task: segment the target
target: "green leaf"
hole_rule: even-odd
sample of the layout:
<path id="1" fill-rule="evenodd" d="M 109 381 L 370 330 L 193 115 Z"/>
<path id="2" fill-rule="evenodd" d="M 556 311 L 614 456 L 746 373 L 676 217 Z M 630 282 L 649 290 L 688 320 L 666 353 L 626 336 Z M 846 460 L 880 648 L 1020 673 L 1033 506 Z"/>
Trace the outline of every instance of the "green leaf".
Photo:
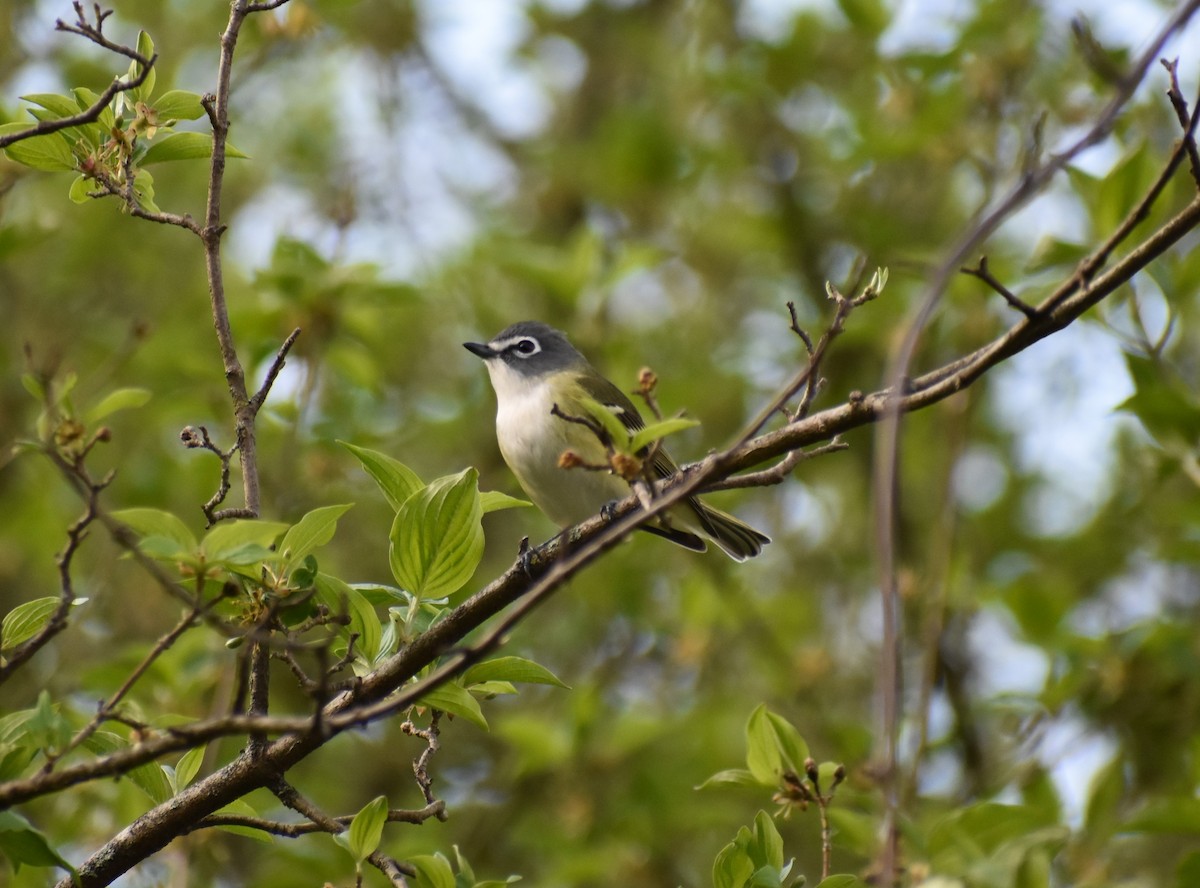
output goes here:
<path id="1" fill-rule="evenodd" d="M 456 884 L 454 874 L 449 862 L 441 853 L 433 855 L 420 855 L 408 858 L 407 862 L 417 871 L 416 884 L 420 888 L 455 888 Z"/>
<path id="2" fill-rule="evenodd" d="M 482 511 L 477 485 L 478 471 L 469 467 L 459 474 L 438 479 L 408 498 L 397 512 L 390 534 L 390 561 L 393 574 L 398 584 L 420 598 L 435 598 L 455 593 L 472 577 L 483 555 L 484 541 L 481 523 Z"/>
<path id="3" fill-rule="evenodd" d="M 155 87 L 157 67 L 150 68 L 145 79 L 137 89 L 129 92 L 138 101 L 147 102 Z M 146 59 L 151 59 L 154 55 L 154 47 L 153 42 L 149 35 L 144 31 L 139 31 L 137 45 L 137 52 Z M 136 62 L 132 63 L 130 73 L 135 76 L 140 74 L 142 65 Z"/>
<path id="4" fill-rule="evenodd" d="M 761 785 L 753 773 L 745 769 L 726 769 L 712 775 L 696 788 L 703 789 L 724 785 L 747 786 L 757 787 Z"/>
<path id="5" fill-rule="evenodd" d="M 77 878 L 77 873 L 70 863 L 57 852 L 42 833 L 36 829 L 22 816 L 11 810 L 0 810 L 0 850 L 13 866 L 14 872 L 18 872 L 21 865 L 36 867 L 59 867 L 65 869 Z"/>
<path id="6" fill-rule="evenodd" d="M 201 118 L 206 113 L 201 103 L 201 96 L 195 93 L 179 90 L 171 90 L 158 97 L 153 104 L 160 121 L 182 119 L 193 120 Z"/>
<path id="7" fill-rule="evenodd" d="M 1171 371 L 1160 362 L 1126 353 L 1126 364 L 1135 387 L 1135 393 L 1116 408 L 1135 415 L 1149 433 L 1163 446 L 1188 449 L 1194 448 L 1200 438 L 1200 399 L 1171 375 Z"/>
<path id="8" fill-rule="evenodd" d="M 150 508 L 131 508 L 113 512 L 111 516 L 126 525 L 142 538 L 163 537 L 177 544 L 179 548 L 185 551 L 194 551 L 199 548 L 195 537 L 181 519 L 169 512 Z"/>
<path id="9" fill-rule="evenodd" d="M 1089 253 L 1087 245 L 1062 240 L 1052 236 L 1046 236 L 1039 241 L 1024 269 L 1030 274 L 1061 266 L 1075 266 Z"/>
<path id="10" fill-rule="evenodd" d="M 73 181 L 68 193 L 69 199 L 78 204 L 86 203 L 92 199 L 90 195 L 93 189 L 90 180 L 82 175 L 78 175 Z"/>
<path id="11" fill-rule="evenodd" d="M 1200 885 L 1200 851 L 1194 851 L 1183 857 L 1176 870 L 1176 877 L 1175 888 L 1195 888 L 1196 885 Z"/>
<path id="12" fill-rule="evenodd" d="M 851 874 L 837 874 L 829 877 L 821 881 L 816 888 L 869 888 L 866 882 Z"/>
<path id="13" fill-rule="evenodd" d="M 162 766 L 155 762 L 147 762 L 123 774 L 156 805 L 168 800 L 174 793 L 171 779 Z M 103 731 L 96 731 L 84 741 L 83 747 L 99 755 L 106 755 L 127 749 L 132 745 L 126 739 L 115 733 Z"/>
<path id="14" fill-rule="evenodd" d="M 1143 810 L 1123 825 L 1122 831 L 1161 834 L 1196 835 L 1200 834 L 1200 799 L 1179 797 L 1175 798 L 1159 798 L 1150 801 Z"/>
<path id="15" fill-rule="evenodd" d="M 33 373 L 23 373 L 20 377 L 21 383 L 28 393 L 36 400 L 43 403 L 46 401 L 47 395 L 44 384 Z"/>
<path id="16" fill-rule="evenodd" d="M 69 743 L 73 735 L 73 728 L 66 718 L 61 714 L 59 705 L 53 703 L 48 691 L 42 690 L 28 720 L 25 724 L 28 742 L 43 750 L 56 751 L 64 749 Z"/>
<path id="17" fill-rule="evenodd" d="M 86 110 L 97 103 L 101 96 L 93 90 L 83 87 L 79 87 L 71 90 L 76 99 L 78 110 Z M 116 123 L 114 113 L 111 104 L 102 109 L 97 120 L 98 124 L 106 139 Z"/>
<path id="18" fill-rule="evenodd" d="M 408 498 L 425 486 L 416 473 L 397 460 L 383 453 L 354 445 L 344 441 L 337 442 L 357 458 L 365 471 L 375 480 L 395 512 Z"/>
<path id="19" fill-rule="evenodd" d="M 5 615 L 0 630 L 0 649 L 12 649 L 36 635 L 51 618 L 58 608 L 62 599 L 56 596 L 36 599 L 19 605 Z M 72 605 L 80 604 L 82 600 L 75 600 Z"/>
<path id="20" fill-rule="evenodd" d="M 487 491 L 480 494 L 481 507 L 484 514 L 500 510 L 519 507 L 532 507 L 532 502 L 507 495 L 498 491 Z"/>
<path id="21" fill-rule="evenodd" d="M 206 746 L 197 746 L 189 750 L 182 755 L 175 766 L 175 786 L 176 792 L 183 790 L 193 781 L 203 761 Z"/>
<path id="22" fill-rule="evenodd" d="M 80 110 L 74 98 L 58 94 L 31 94 L 19 97 L 24 101 L 38 105 L 52 112 L 58 118 L 72 117 Z"/>
<path id="23" fill-rule="evenodd" d="M 768 710 L 765 705 L 760 705 L 751 714 L 746 727 L 747 751 L 747 767 L 763 786 L 776 786 L 783 772 L 789 770 L 797 774 L 803 774 L 803 765 L 809 754 L 807 745 L 792 725 L 780 716 Z"/>
<path id="24" fill-rule="evenodd" d="M 352 820 L 347 832 L 348 847 L 357 862 L 361 862 L 377 850 L 382 837 L 383 827 L 387 820 L 388 804 L 386 797 L 381 795 L 374 799 L 360 810 Z"/>
<path id="25" fill-rule="evenodd" d="M 256 828 L 237 825 L 226 825 L 217 827 L 226 832 L 249 838 L 259 842 L 269 844 L 273 842 L 274 838 L 271 834 Z M 218 815 L 229 815 L 247 817 L 258 817 L 258 811 L 243 799 L 236 799 L 214 813 Z"/>
<path id="26" fill-rule="evenodd" d="M 481 662 L 467 669 L 461 679 L 464 686 L 469 687 L 480 682 L 497 681 L 507 681 L 517 683 L 546 684 L 568 689 L 570 688 L 547 669 L 536 662 L 517 656 L 504 656 Z"/>
<path id="27" fill-rule="evenodd" d="M 768 866 L 779 870 L 784 866 L 783 842 L 772 818 L 767 812 L 760 810 L 755 817 L 753 834 L 754 838 L 754 851 L 750 856 L 761 866 Z"/>
<path id="28" fill-rule="evenodd" d="M 731 842 L 722 848 L 714 861 L 712 876 L 714 888 L 744 888 L 754 872 L 754 865 L 745 852 L 740 848 L 736 842 Z"/>
<path id="29" fill-rule="evenodd" d="M 477 698 L 486 700 L 499 695 L 513 695 L 518 693 L 516 687 L 509 681 L 486 681 L 472 684 L 467 688 L 470 693 Z"/>
<path id="30" fill-rule="evenodd" d="M 85 416 L 85 421 L 90 425 L 118 411 L 140 407 L 147 403 L 151 397 L 151 391 L 141 388 L 121 388 L 108 393 L 102 400 L 88 411 Z"/>
<path id="31" fill-rule="evenodd" d="M 620 449 L 628 449 L 629 431 L 621 420 L 611 408 L 589 397 L 582 397 L 580 402 L 590 416 L 600 424 L 611 440 L 614 446 Z"/>
<path id="32" fill-rule="evenodd" d="M 466 719 L 484 730 L 488 730 L 488 725 L 477 700 L 465 689 L 457 683 L 451 682 L 439 687 L 420 698 L 417 705 L 440 710 Z"/>
<path id="33" fill-rule="evenodd" d="M 378 652 L 383 630 L 378 614 L 361 593 L 339 578 L 323 573 L 317 573 L 314 583 L 317 599 L 336 614 L 345 610 L 351 621 L 343 630 L 345 635 L 355 633 L 359 636 L 355 643 L 355 650 L 369 663 L 374 659 Z"/>
<path id="34" fill-rule="evenodd" d="M 336 530 L 338 519 L 351 508 L 353 503 L 321 507 L 313 510 L 304 515 L 295 525 L 288 529 L 279 546 L 279 551 L 284 560 L 285 570 L 289 570 L 301 563 L 313 551 L 331 540 Z"/>
<path id="35" fill-rule="evenodd" d="M 629 447 L 634 453 L 638 453 L 653 442 L 671 434 L 699 426 L 699 422 L 691 419 L 679 417 L 656 422 L 640 430 L 631 438 Z"/>
<path id="36" fill-rule="evenodd" d="M 1120 823 L 1123 800 L 1126 792 L 1125 763 L 1122 756 L 1116 756 L 1094 775 L 1091 782 L 1084 820 L 1089 835 L 1102 839 L 1112 836 Z"/>
<path id="37" fill-rule="evenodd" d="M 31 137 L 7 146 L 4 150 L 11 160 L 38 170 L 56 172 L 76 170 L 76 162 L 69 143 L 59 132 Z M 0 136 L 28 130 L 28 126 L 22 123 L 0 124 Z"/>
<path id="38" fill-rule="evenodd" d="M 141 166 L 148 166 L 157 163 L 210 158 L 212 150 L 212 137 L 208 134 L 193 132 L 167 133 L 159 138 L 154 139 L 141 161 Z M 226 156 L 230 158 L 244 158 L 249 157 L 231 144 L 226 143 Z"/>
<path id="39" fill-rule="evenodd" d="M 240 519 L 215 525 L 204 537 L 199 546 L 208 562 L 235 561 L 239 563 L 254 563 L 240 557 L 248 547 L 253 549 L 254 561 L 260 561 L 272 554 L 268 548 L 280 535 L 289 529 L 286 523 L 256 519 Z"/>
<path id="40" fill-rule="evenodd" d="M 873 36 L 878 36 L 887 28 L 890 22 L 888 7 L 882 0 L 838 0 L 838 6 L 857 32 Z"/>

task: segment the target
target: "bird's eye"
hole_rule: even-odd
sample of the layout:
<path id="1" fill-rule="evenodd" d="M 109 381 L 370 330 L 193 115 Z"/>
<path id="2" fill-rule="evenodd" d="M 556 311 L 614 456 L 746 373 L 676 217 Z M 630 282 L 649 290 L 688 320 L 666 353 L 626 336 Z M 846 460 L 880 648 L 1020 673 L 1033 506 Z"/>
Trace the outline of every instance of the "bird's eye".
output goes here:
<path id="1" fill-rule="evenodd" d="M 535 339 L 526 338 L 518 341 L 515 345 L 515 350 L 522 355 L 527 356 L 534 354 L 538 349 L 538 345 Z"/>

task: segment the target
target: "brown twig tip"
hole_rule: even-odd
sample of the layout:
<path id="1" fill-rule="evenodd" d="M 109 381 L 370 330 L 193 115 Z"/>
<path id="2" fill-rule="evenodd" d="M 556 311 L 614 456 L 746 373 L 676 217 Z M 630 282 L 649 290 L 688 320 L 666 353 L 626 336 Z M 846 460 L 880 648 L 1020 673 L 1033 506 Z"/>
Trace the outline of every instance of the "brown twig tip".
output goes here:
<path id="1" fill-rule="evenodd" d="M 796 306 L 792 300 L 785 303 L 789 313 L 790 323 L 790 329 L 800 338 L 806 349 L 807 353 L 811 356 L 814 350 L 814 346 L 813 341 L 809 334 L 800 326 Z"/>
<path id="2" fill-rule="evenodd" d="M 1032 320 L 1038 317 L 1038 310 L 1022 300 L 1005 287 L 990 271 L 987 256 L 983 254 L 975 268 L 963 267 L 959 269 L 963 273 L 978 278 L 984 282 L 1003 298 L 1008 305 L 1018 310 L 1028 318 Z"/>
<path id="3" fill-rule="evenodd" d="M 1169 86 L 1166 94 L 1175 112 L 1183 131 L 1182 140 L 1182 147 L 1188 155 L 1190 171 L 1196 185 L 1200 189 L 1200 155 L 1195 138 L 1197 122 L 1197 113 L 1189 110 L 1178 81 L 1178 59 L 1160 59 L 1160 62 L 1169 73 Z M 1199 97 L 1196 105 L 1200 105 Z"/>
<path id="4" fill-rule="evenodd" d="M 626 453 L 616 452 L 610 458 L 612 472 L 627 481 L 631 482 L 638 477 L 641 472 L 643 464 L 637 457 Z"/>

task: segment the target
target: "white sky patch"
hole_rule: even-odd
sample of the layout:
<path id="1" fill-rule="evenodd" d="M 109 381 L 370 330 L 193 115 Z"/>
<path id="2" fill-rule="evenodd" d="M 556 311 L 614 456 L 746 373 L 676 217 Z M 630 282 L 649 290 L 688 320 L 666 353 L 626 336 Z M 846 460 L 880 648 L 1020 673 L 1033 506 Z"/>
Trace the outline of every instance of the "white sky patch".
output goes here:
<path id="1" fill-rule="evenodd" d="M 1002 694 L 1035 695 L 1041 691 L 1049 671 L 1049 663 L 1042 649 L 1022 642 L 1016 636 L 1007 613 L 997 609 L 985 608 L 977 612 L 969 630 L 969 643 L 977 669 L 974 676 L 980 697 L 988 697 Z"/>
<path id="2" fill-rule="evenodd" d="M 1058 720 L 1046 731 L 1039 744 L 1038 757 L 1046 767 L 1060 797 L 1065 822 L 1072 827 L 1079 827 L 1082 823 L 1092 783 L 1098 771 L 1110 761 L 1118 750 L 1118 744 L 1104 734 L 1091 730 L 1084 720 L 1069 717 Z"/>
<path id="3" fill-rule="evenodd" d="M 516 49 L 529 34 L 529 26 L 522 3 L 497 3 L 491 0 L 426 0 L 421 4 L 427 47 L 434 58 L 471 103 L 485 112 L 493 122 L 509 136 L 518 138 L 534 134 L 543 126 L 552 109 L 534 77 L 514 61 Z"/>
<path id="4" fill-rule="evenodd" d="M 1135 421 L 1113 410 L 1133 392 L 1120 348 L 1112 335 L 1092 324 L 1077 323 L 1017 355 L 993 371 L 990 407 L 1000 425 L 1015 432 L 1017 470 L 1040 475 L 1045 483 L 1028 505 L 1030 518 L 1038 532 L 1055 535 L 1074 531 L 1105 502 L 1110 492 L 1114 437 L 1121 426 Z"/>

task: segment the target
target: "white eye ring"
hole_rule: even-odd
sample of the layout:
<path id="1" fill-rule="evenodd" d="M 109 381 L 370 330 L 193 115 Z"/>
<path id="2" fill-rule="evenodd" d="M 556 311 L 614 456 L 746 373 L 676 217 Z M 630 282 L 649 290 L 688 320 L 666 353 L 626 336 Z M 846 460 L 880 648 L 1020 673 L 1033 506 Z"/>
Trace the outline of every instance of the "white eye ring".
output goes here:
<path id="1" fill-rule="evenodd" d="M 540 344 L 534 339 L 526 337 L 517 341 L 513 347 L 517 354 L 523 357 L 528 357 L 540 351 Z"/>

